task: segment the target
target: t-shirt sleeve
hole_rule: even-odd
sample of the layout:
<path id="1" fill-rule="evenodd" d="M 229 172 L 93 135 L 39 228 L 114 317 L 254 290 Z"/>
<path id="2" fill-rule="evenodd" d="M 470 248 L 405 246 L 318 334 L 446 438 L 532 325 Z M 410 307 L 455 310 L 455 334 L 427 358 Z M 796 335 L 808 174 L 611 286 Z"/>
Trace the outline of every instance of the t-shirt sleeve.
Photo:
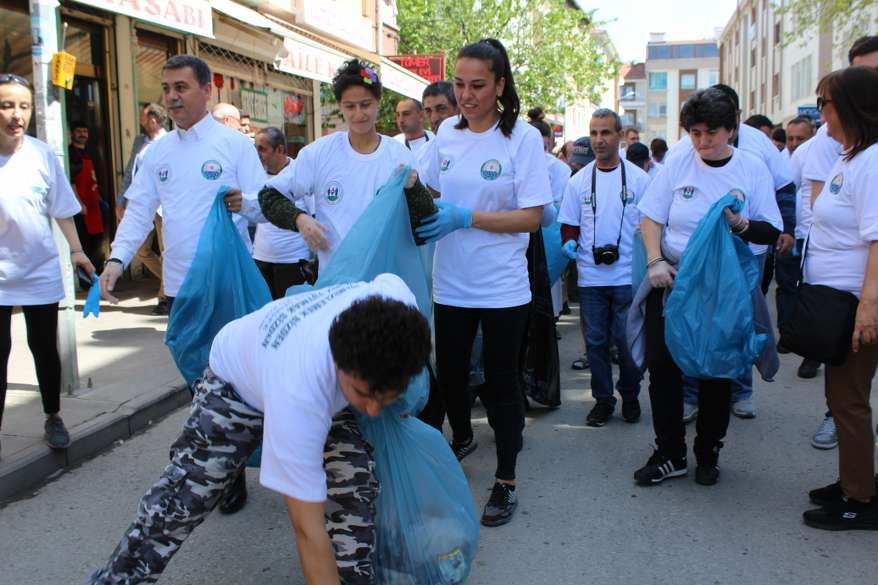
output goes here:
<path id="1" fill-rule="evenodd" d="M 777 150 L 773 143 L 769 140 L 765 146 L 767 148 L 766 153 L 766 163 L 771 174 L 775 190 L 782 188 L 792 182 L 792 175 L 790 169 L 789 160 L 787 155 Z"/>
<path id="2" fill-rule="evenodd" d="M 435 139 L 428 142 L 419 157 L 419 171 L 421 182 L 430 187 L 436 191 L 440 191 L 439 174 L 438 170 L 439 166 L 438 155 L 439 157 L 439 147 L 442 140 L 442 134 L 439 134 Z"/>
<path id="3" fill-rule="evenodd" d="M 568 180 L 561 204 L 558 218 L 558 222 L 562 224 L 580 227 L 581 220 L 579 191 L 581 187 L 580 173 Z"/>
<path id="4" fill-rule="evenodd" d="M 528 127 L 528 131 L 524 132 L 519 148 L 515 154 L 514 167 L 514 191 L 518 208 L 522 209 L 544 205 L 553 202 L 551 187 L 545 159 L 543 144 L 540 135 L 535 129 Z"/>
<path id="5" fill-rule="evenodd" d="M 660 224 L 666 224 L 668 220 L 671 206 L 673 202 L 673 190 L 671 179 L 672 166 L 669 160 L 668 164 L 663 165 L 659 172 L 649 185 L 637 206 L 638 209 L 643 215 Z"/>
<path id="6" fill-rule="evenodd" d="M 871 156 L 858 175 L 854 183 L 854 205 L 858 222 L 859 235 L 866 242 L 878 241 L 878 156 Z M 867 151 L 862 156 L 872 154 Z M 875 150 L 874 146 L 871 150 Z"/>
<path id="7" fill-rule="evenodd" d="M 753 164 L 749 165 L 747 170 L 750 175 L 752 187 L 748 203 L 748 215 L 749 219 L 767 222 L 779 230 L 783 231 L 783 222 L 776 198 L 775 192 L 772 186 L 772 179 L 768 168 L 763 164 L 756 164 L 757 159 L 752 158 Z"/>
<path id="8" fill-rule="evenodd" d="M 316 174 L 316 163 L 320 158 L 319 153 L 315 153 L 315 147 L 319 148 L 321 146 L 317 141 L 301 150 L 295 162 L 295 167 L 289 175 L 288 180 L 283 181 L 283 188 L 275 187 L 284 195 L 296 201 L 302 200 L 309 195 L 313 195 L 315 187 L 314 185 Z"/>
<path id="9" fill-rule="evenodd" d="M 818 132 L 810 149 L 804 164 L 802 175 L 803 179 L 825 183 L 828 179 L 833 167 L 841 154 L 841 147 L 839 143 L 830 137 L 824 132 Z"/>
<path id="10" fill-rule="evenodd" d="M 50 174 L 50 186 L 47 196 L 47 208 L 49 215 L 57 219 L 64 219 L 72 217 L 81 211 L 81 206 L 72 189 L 66 174 L 57 156 L 52 151 L 46 152 L 47 164 Z"/>

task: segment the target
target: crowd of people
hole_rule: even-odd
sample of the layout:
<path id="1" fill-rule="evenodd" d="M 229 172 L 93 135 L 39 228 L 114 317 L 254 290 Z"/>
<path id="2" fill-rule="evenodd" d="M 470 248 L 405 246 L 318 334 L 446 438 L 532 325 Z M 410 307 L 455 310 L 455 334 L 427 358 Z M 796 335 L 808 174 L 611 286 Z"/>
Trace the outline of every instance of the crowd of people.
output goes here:
<path id="1" fill-rule="evenodd" d="M 89 279 L 99 273 L 102 298 L 110 303 L 125 268 L 137 256 L 161 278 L 160 301 L 173 318 L 174 301 L 194 258 L 199 234 L 222 184 L 224 203 L 275 301 L 223 328 L 214 341 L 204 376 L 192 385 L 192 410 L 159 481 L 143 497 L 136 517 L 105 566 L 88 578 L 94 584 L 153 582 L 190 532 L 216 507 L 234 513 L 247 502 L 244 462 L 262 442 L 261 484 L 285 496 L 307 583 L 370 583 L 373 578 L 375 480 L 371 450 L 351 413 L 378 416 L 426 365 L 430 373 L 430 399 L 420 418 L 441 430 L 447 417 L 451 450 L 460 461 L 476 450 L 469 385 L 473 343 L 479 330 L 484 381 L 478 392 L 495 439 L 495 479 L 480 520 L 485 527 L 511 522 L 520 499 L 515 478 L 526 416 L 520 357 L 527 344 L 533 281 L 526 255 L 533 231 L 560 223 L 561 253 L 573 262 L 566 277 L 577 294 L 564 301 L 561 282 L 554 286 L 556 316 L 578 301 L 585 352 L 571 367 L 590 370 L 593 404 L 585 424 L 599 428 L 611 422 L 619 395 L 623 421 L 634 424 L 641 420 L 640 389 L 646 371 L 656 449 L 632 476 L 641 487 L 688 475 L 687 422 L 694 421 L 695 482 L 716 485 L 730 417 L 754 418 L 752 367 L 738 377 L 687 377 L 668 347 L 665 308 L 691 241 L 714 204 L 726 195 L 739 202 L 722 210 L 728 230 L 759 268 L 761 285 L 748 298 L 756 330 L 769 339 L 752 365 L 769 381 L 787 348 L 776 339 L 765 295 L 772 277 L 776 282 L 777 327 L 783 332 L 797 317 L 800 282 L 856 296 L 853 332 L 841 362 L 825 364 L 827 411 L 811 443 L 819 449 L 839 447 L 839 481 L 809 493 L 816 508 L 804 513 L 805 524 L 822 529 L 878 529 L 873 429 L 869 399 L 878 350 L 878 36 L 859 39 L 850 50 L 850 66 L 823 77 L 816 89 L 823 125 L 798 116 L 780 130 L 762 115 L 743 122 L 735 89 L 723 84 L 695 92 L 681 107 L 682 139 L 670 148 L 661 137 L 642 145 L 637 128 L 623 128 L 618 113 L 602 107 L 591 115 L 588 135 L 564 144 L 554 156 L 554 135 L 537 107 L 525 123 L 509 57 L 500 41 L 485 38 L 458 51 L 452 81 L 431 83 L 420 100 L 403 99 L 395 106 L 399 136 L 387 137 L 377 131 L 382 82 L 370 65 L 353 59 L 336 72 L 332 86 L 346 128 L 318 139 L 290 158 L 283 129 L 268 127 L 253 133 L 233 104 L 211 104 L 211 73 L 204 61 L 186 54 L 169 58 L 162 70 L 164 105 L 148 104 L 140 111 L 143 134 L 126 170 L 124 195 L 117 200 L 118 227 L 107 258 L 98 271 L 87 236 L 100 228 L 90 205 L 89 159 L 79 156 L 73 185 L 47 145 L 27 135 L 34 89 L 19 75 L 0 74 L 0 172 L 6 192 L 0 203 L 0 338 L 8 361 L 12 307 L 22 306 L 41 391 L 49 447 L 65 448 L 71 441 L 59 414 L 60 362 L 56 346 L 58 301 L 64 297 L 58 254 L 48 220 L 53 217 L 70 246 L 71 262 Z M 285 296 L 291 286 L 315 282 L 379 191 L 402 167 L 411 169 L 404 187 L 412 234 L 432 272 L 433 327 L 420 313 L 408 284 L 392 275 Z M 813 378 L 823 363 L 805 358 L 797 375 Z M 70 152 L 84 143 L 83 128 L 75 127 Z M 6 364 L 0 386 L 0 418 L 6 387 Z"/>

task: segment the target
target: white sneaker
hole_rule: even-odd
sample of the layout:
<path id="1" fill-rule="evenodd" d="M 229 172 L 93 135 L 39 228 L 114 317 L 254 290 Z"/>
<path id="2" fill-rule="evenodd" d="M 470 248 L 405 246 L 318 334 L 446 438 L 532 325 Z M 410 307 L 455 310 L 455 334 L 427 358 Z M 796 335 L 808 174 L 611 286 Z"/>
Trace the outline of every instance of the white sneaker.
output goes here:
<path id="1" fill-rule="evenodd" d="M 693 421 L 697 418 L 698 412 L 698 408 L 697 404 L 691 404 L 684 401 L 683 410 L 683 422 L 687 424 Z"/>
<path id="2" fill-rule="evenodd" d="M 838 444 L 837 432 L 833 417 L 827 416 L 823 421 L 811 440 L 811 445 L 816 448 L 826 450 L 836 448 Z"/>
<path id="3" fill-rule="evenodd" d="M 732 413 L 736 416 L 743 419 L 750 419 L 755 418 L 756 414 L 754 405 L 750 399 L 746 399 L 733 403 L 732 408 Z"/>

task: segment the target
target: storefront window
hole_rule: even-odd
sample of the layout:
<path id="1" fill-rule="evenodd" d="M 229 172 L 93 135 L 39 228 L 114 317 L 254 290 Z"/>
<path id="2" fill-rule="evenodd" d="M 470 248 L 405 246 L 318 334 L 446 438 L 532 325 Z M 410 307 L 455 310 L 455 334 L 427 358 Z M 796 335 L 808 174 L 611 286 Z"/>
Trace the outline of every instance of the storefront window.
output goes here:
<path id="1" fill-rule="evenodd" d="M 11 3 L 14 8 L 7 8 L 4 2 L 4 7 L 0 7 L 0 38 L 2 38 L 2 52 L 0 52 L 0 73 L 14 73 L 22 76 L 32 81 L 31 37 L 30 20 L 27 12 L 28 8 L 26 3 L 22 3 L 21 10 L 18 9 L 17 3 Z"/>
<path id="2" fill-rule="evenodd" d="M 178 40 L 141 30 L 137 30 L 137 36 L 136 65 L 135 70 L 137 90 L 137 103 L 142 106 L 151 103 L 162 103 L 161 77 L 161 70 L 167 59 L 178 53 Z"/>

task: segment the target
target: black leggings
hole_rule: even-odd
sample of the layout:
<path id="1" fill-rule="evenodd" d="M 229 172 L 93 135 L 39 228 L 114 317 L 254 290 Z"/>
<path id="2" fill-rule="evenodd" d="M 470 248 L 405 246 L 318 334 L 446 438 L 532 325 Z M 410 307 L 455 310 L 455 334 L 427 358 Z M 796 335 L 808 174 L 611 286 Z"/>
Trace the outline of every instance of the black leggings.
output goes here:
<path id="1" fill-rule="evenodd" d="M 44 412 L 51 415 L 60 411 L 61 364 L 57 346 L 58 303 L 42 305 L 23 306 L 28 345 L 33 356 Z M 11 324 L 12 306 L 0 306 L 0 358 L 3 364 L 0 382 L 0 425 L 2 421 L 7 387 L 8 362 L 11 351 Z"/>
<path id="2" fill-rule="evenodd" d="M 471 351 L 477 327 L 482 324 L 486 384 L 480 392 L 480 397 L 486 409 L 489 423 L 495 433 L 497 461 L 496 479 L 514 480 L 517 454 L 521 449 L 524 424 L 524 403 L 520 384 L 519 359 L 528 321 L 529 305 L 508 308 L 488 309 L 464 308 L 436 304 L 434 312 L 437 374 L 440 388 L 455 442 L 464 442 L 472 436 L 471 415 L 471 401 L 468 390 Z"/>
<path id="3" fill-rule="evenodd" d="M 646 361 L 649 372 L 649 391 L 657 449 L 662 455 L 670 459 L 686 456 L 685 429 L 683 421 L 683 393 L 682 372 L 674 361 L 665 343 L 663 305 L 664 289 L 653 289 L 647 299 L 646 314 Z M 715 465 L 729 424 L 731 389 L 731 381 L 726 379 L 699 379 L 698 412 L 696 423 L 696 436 L 693 448 L 698 464 Z"/>

